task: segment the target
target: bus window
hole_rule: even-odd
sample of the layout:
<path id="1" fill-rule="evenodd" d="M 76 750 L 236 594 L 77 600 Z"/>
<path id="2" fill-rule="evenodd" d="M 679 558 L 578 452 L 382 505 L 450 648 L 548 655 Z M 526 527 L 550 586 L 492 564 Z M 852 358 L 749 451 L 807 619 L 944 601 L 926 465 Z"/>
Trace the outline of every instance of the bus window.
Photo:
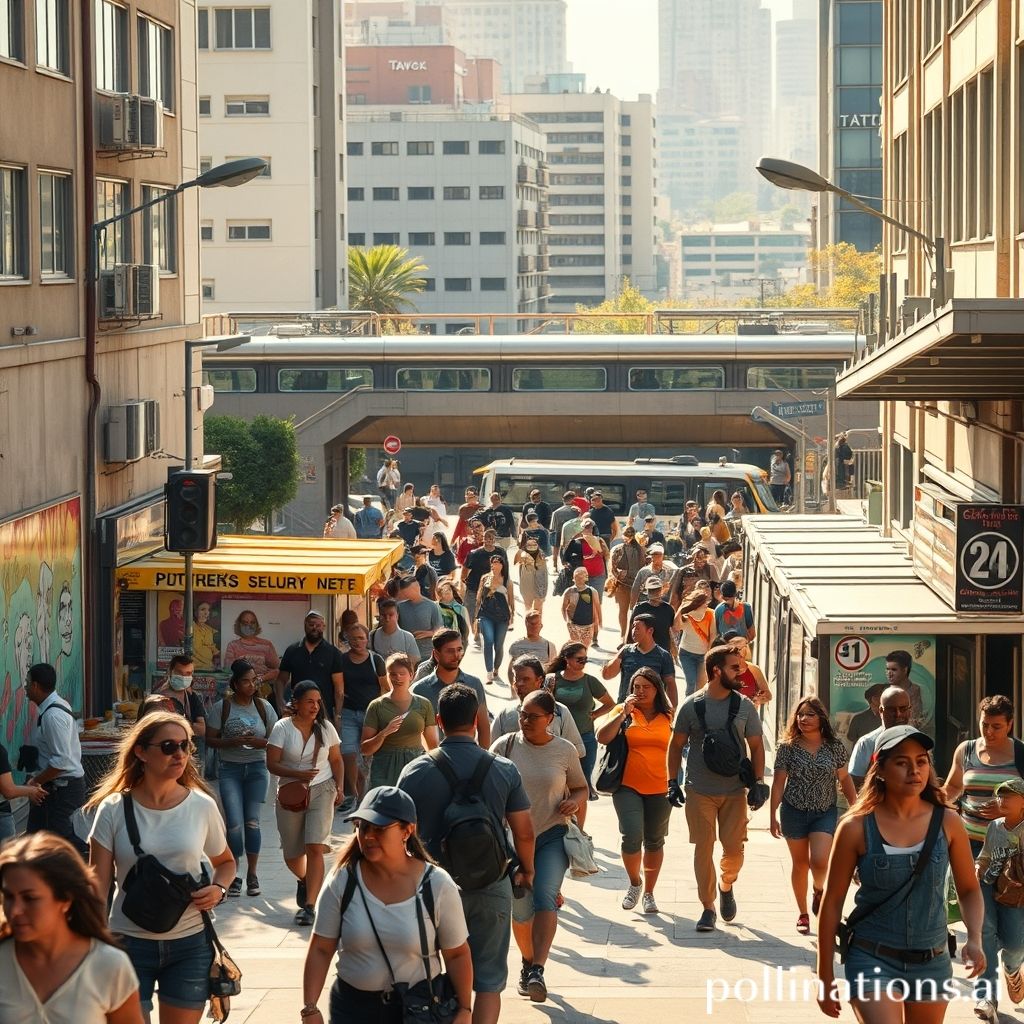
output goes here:
<path id="1" fill-rule="evenodd" d="M 490 391 L 490 372 L 487 368 L 435 367 L 417 367 L 415 368 L 399 368 L 396 374 L 396 388 L 409 390 L 456 391 Z"/>
<path id="2" fill-rule="evenodd" d="M 549 504 L 553 510 L 563 504 L 562 496 L 566 488 L 562 482 L 548 479 L 538 481 L 530 477 L 513 477 L 501 476 L 496 479 L 497 490 L 502 494 L 504 502 L 515 509 L 529 501 L 530 492 L 535 489 L 541 490 L 541 498 Z M 481 502 L 487 505 L 487 495 L 481 493 Z"/>
<path id="3" fill-rule="evenodd" d="M 602 367 L 572 366 L 574 367 L 560 367 L 514 368 L 512 374 L 513 391 L 605 391 L 607 387 L 606 370 Z"/>
<path id="4" fill-rule="evenodd" d="M 676 391 L 699 390 L 720 390 L 725 388 L 725 371 L 723 366 L 697 366 L 680 368 L 666 367 L 631 367 L 629 371 L 628 386 L 631 391 L 652 391 L 661 390 Z"/>
<path id="5" fill-rule="evenodd" d="M 641 487 L 646 487 L 648 491 L 648 501 L 654 505 L 659 520 L 668 517 L 676 518 L 682 513 L 685 503 L 692 491 L 693 481 L 679 480 L 652 480 L 648 483 L 639 480 L 630 492 L 633 496 L 630 505 L 635 498 L 635 491 Z"/>
<path id="6" fill-rule="evenodd" d="M 583 495 L 587 488 L 592 487 L 601 491 L 605 504 L 609 506 L 616 515 L 623 515 L 635 499 L 632 492 L 627 492 L 625 483 L 596 479 L 584 481 L 570 479 L 568 489 L 574 490 L 578 495 Z M 628 493 L 629 500 L 625 501 Z"/>
<path id="7" fill-rule="evenodd" d="M 836 368 L 829 366 L 805 366 L 801 367 L 783 366 L 761 366 L 747 368 L 746 388 L 753 390 L 791 390 L 827 388 L 832 386 L 836 379 Z"/>
<path id="8" fill-rule="evenodd" d="M 257 379 L 256 370 L 252 368 L 215 368 L 202 370 L 202 383 L 213 387 L 214 392 L 225 392 L 252 393 L 256 391 Z"/>
<path id="9" fill-rule="evenodd" d="M 307 368 L 282 369 L 278 371 L 278 390 L 282 392 L 310 392 L 343 393 L 360 386 L 373 385 L 373 371 L 368 368 L 315 367 Z"/>

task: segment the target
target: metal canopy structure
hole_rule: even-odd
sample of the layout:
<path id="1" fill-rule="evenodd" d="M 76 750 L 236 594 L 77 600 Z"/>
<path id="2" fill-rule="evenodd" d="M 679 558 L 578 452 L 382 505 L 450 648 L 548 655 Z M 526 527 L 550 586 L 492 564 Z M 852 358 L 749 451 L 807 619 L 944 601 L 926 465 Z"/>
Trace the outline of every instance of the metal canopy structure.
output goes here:
<path id="1" fill-rule="evenodd" d="M 868 350 L 839 376 L 837 390 L 838 398 L 892 400 L 1011 400 L 1024 398 L 1024 301 L 1007 299 L 953 300 L 943 308 L 925 316 L 885 344 Z"/>

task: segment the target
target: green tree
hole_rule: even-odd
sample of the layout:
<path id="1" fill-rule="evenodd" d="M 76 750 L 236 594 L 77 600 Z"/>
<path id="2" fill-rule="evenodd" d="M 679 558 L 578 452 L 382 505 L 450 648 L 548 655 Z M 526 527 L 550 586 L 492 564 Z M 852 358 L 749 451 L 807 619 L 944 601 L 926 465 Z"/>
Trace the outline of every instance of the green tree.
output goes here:
<path id="1" fill-rule="evenodd" d="M 648 299 L 626 277 L 620 294 L 593 307 L 576 305 L 576 314 L 590 314 L 594 318 L 576 323 L 573 329 L 574 333 L 595 334 L 627 334 L 646 333 L 646 317 L 655 311 L 655 304 Z M 639 316 L 619 319 L 599 319 L 601 314 L 631 314 L 632 312 Z"/>
<path id="2" fill-rule="evenodd" d="M 429 268 L 417 257 L 410 257 L 407 250 L 396 245 L 380 245 L 367 250 L 355 247 L 348 250 L 349 290 L 349 309 L 373 311 L 382 314 L 396 314 L 414 306 L 407 296 L 425 291 L 426 283 L 423 275 Z"/>
<path id="3" fill-rule="evenodd" d="M 756 197 L 753 193 L 737 192 L 726 196 L 714 205 L 714 222 L 719 223 L 732 223 L 754 219 L 757 214 L 757 202 Z"/>
<path id="4" fill-rule="evenodd" d="M 356 483 L 364 477 L 367 467 L 367 449 L 360 447 L 352 447 L 348 449 L 349 461 L 349 480 L 350 484 Z"/>
<path id="5" fill-rule="evenodd" d="M 879 275 L 881 271 L 881 258 L 878 250 L 866 253 L 858 250 L 848 242 L 832 243 L 821 250 L 811 250 L 808 255 L 809 268 L 818 276 L 823 278 L 829 283 L 820 290 L 813 282 L 797 285 L 768 304 L 773 306 L 798 308 L 857 308 L 873 293 L 877 291 Z"/>
<path id="6" fill-rule="evenodd" d="M 230 523 L 235 532 L 245 532 L 259 517 L 268 523 L 274 510 L 282 508 L 295 498 L 298 489 L 300 461 L 293 421 L 260 415 L 250 422 L 231 416 L 209 416 L 204 418 L 204 449 L 222 456 L 224 470 L 232 474 L 232 480 L 218 483 L 218 521 Z"/>

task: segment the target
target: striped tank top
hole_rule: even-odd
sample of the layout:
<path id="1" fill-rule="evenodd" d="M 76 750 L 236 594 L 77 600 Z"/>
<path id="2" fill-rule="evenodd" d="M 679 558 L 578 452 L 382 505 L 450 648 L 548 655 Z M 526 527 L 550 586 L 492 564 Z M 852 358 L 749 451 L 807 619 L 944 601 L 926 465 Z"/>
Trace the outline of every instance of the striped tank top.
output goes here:
<path id="1" fill-rule="evenodd" d="M 999 764 L 987 764 L 980 760 L 977 751 L 978 739 L 967 742 L 963 757 L 963 790 L 961 800 L 961 815 L 970 840 L 984 841 L 990 819 L 979 816 L 977 812 L 981 806 L 993 800 L 995 787 L 1008 779 L 1020 777 L 1015 760 Z"/>

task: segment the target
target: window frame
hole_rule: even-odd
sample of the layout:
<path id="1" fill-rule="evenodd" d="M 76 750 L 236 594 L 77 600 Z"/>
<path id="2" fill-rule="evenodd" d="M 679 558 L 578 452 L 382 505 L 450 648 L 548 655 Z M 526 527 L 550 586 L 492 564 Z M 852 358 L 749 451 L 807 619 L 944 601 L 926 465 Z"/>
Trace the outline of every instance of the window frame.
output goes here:
<path id="1" fill-rule="evenodd" d="M 175 107 L 174 79 L 175 75 L 174 30 L 168 26 L 147 15 L 138 13 L 136 17 L 137 21 L 138 67 L 138 86 L 139 94 L 161 102 L 165 112 L 174 113 Z"/>
<path id="2" fill-rule="evenodd" d="M 39 248 L 39 270 L 42 281 L 60 280 L 64 281 L 74 279 L 74 196 L 70 172 L 39 169 L 36 174 L 40 237 Z M 47 247 L 45 224 L 43 215 L 44 201 L 44 182 L 50 180 L 49 216 L 51 244 Z M 52 257 L 48 266 L 44 262 L 49 247 Z"/>
<path id="3" fill-rule="evenodd" d="M 794 365 L 771 365 L 747 366 L 744 376 L 745 389 L 758 391 L 803 390 L 818 390 L 833 386 L 836 380 L 838 372 L 834 366 L 809 364 L 804 366 Z M 788 383 L 780 379 L 775 386 L 766 384 L 758 385 L 750 383 L 753 375 L 760 374 L 776 375 L 780 372 L 798 371 L 804 373 L 808 371 L 822 371 L 831 373 L 831 379 L 802 384 Z"/>
<path id="4" fill-rule="evenodd" d="M 26 61 L 25 46 L 25 0 L 0 0 L 0 28 L 4 28 L 0 38 L 0 59 L 16 62 L 25 66 Z"/>
<path id="5" fill-rule="evenodd" d="M 608 391 L 608 375 L 606 366 L 520 366 L 512 368 L 511 383 L 513 392 L 533 393 L 550 391 L 568 393 L 600 393 Z M 560 373 L 573 372 L 581 370 L 596 371 L 600 373 L 603 379 L 603 385 L 599 387 L 576 387 L 572 388 L 560 387 L 524 387 L 519 383 L 520 375 L 528 371 L 544 373 L 556 372 Z"/>
<path id="6" fill-rule="evenodd" d="M 70 35 L 70 17 L 69 0 L 35 0 L 35 66 L 66 78 L 71 78 Z"/>
<path id="7" fill-rule="evenodd" d="M 232 393 L 249 394 L 257 392 L 258 376 L 256 367 L 212 367 L 202 369 L 202 384 L 212 387 L 215 393 Z M 232 384 L 237 383 L 240 376 L 244 374 L 251 374 L 251 378 L 245 377 L 247 381 L 251 379 L 252 387 L 218 387 L 211 378 L 211 374 L 230 374 Z"/>
<path id="8" fill-rule="evenodd" d="M 143 211 L 143 263 L 157 266 L 160 277 L 172 277 L 177 275 L 177 203 L 173 200 L 167 200 Z M 172 188 L 166 186 L 153 184 L 142 184 L 142 203 L 157 198 L 158 194 L 166 195 L 173 192 Z"/>
<path id="9" fill-rule="evenodd" d="M 213 50 L 221 50 L 263 51 L 273 49 L 273 36 L 270 6 L 253 6 L 249 7 L 214 7 Z M 250 16 L 250 36 L 253 44 L 247 46 L 234 45 L 237 34 L 237 19 L 247 11 Z M 266 12 L 266 36 L 267 42 L 266 46 L 257 45 L 256 12 Z M 220 16 L 227 14 L 230 20 L 230 43 L 222 43 L 222 20 Z"/>
<path id="10" fill-rule="evenodd" d="M 271 117 L 270 100 L 269 95 L 237 95 L 224 97 L 224 117 Z M 267 109 L 263 111 L 252 111 L 248 109 L 249 104 L 265 104 Z M 233 112 L 228 108 L 233 105 L 241 105 L 244 109 Z"/>
<path id="11" fill-rule="evenodd" d="M 255 243 L 269 243 L 273 241 L 272 220 L 257 219 L 250 221 L 228 221 L 226 227 L 225 241 L 230 242 Z M 253 227 L 261 229 L 265 227 L 268 232 L 267 237 L 250 237 L 250 231 Z M 232 229 L 244 228 L 245 232 L 244 237 L 232 236 Z"/>
<path id="12" fill-rule="evenodd" d="M 627 389 L 632 392 L 643 393 L 674 392 L 697 392 L 726 390 L 726 379 L 725 366 L 721 364 L 698 365 L 630 366 L 627 371 Z M 673 373 L 682 372 L 686 373 L 693 372 L 697 373 L 713 371 L 719 374 L 719 383 L 711 387 L 691 386 L 687 387 L 661 386 L 651 388 L 636 386 L 633 381 L 635 373 L 651 372 L 668 371 Z"/>
<path id="13" fill-rule="evenodd" d="M 95 45 L 96 89 L 107 93 L 122 94 L 130 91 L 130 50 L 128 33 L 129 10 L 113 0 L 100 0 L 96 12 Z M 1 5 L 9 0 L 0 0 Z"/>
<path id="14" fill-rule="evenodd" d="M 116 264 L 132 262 L 132 234 L 127 221 L 122 220 L 108 226 L 97 244 L 97 270 L 113 269 Z M 127 180 L 97 176 L 95 180 L 95 194 L 93 200 L 96 212 L 95 223 L 118 215 L 131 208 L 131 183 Z"/>
<path id="15" fill-rule="evenodd" d="M 426 366 L 400 367 L 396 369 L 395 382 L 395 389 L 426 392 L 449 393 L 471 392 L 472 393 L 487 392 L 491 391 L 491 370 L 486 367 L 460 366 Z M 441 373 L 448 372 L 455 374 L 462 373 L 482 374 L 487 386 L 466 388 L 410 387 L 408 383 L 402 383 L 402 375 L 411 372 L 422 373 L 433 373 L 439 376 Z"/>
<path id="16" fill-rule="evenodd" d="M 373 371 L 371 367 L 356 367 L 332 365 L 319 366 L 305 365 L 281 367 L 277 370 L 275 378 L 275 385 L 278 392 L 284 394 L 346 394 L 358 387 L 365 386 L 374 386 Z M 347 388 L 286 388 L 281 385 L 282 375 L 288 373 L 302 373 L 311 371 L 329 374 L 333 372 L 344 374 L 357 373 L 368 375 L 368 380 L 364 378 L 361 383 L 355 384 Z"/>
<path id="17" fill-rule="evenodd" d="M 26 283 L 30 282 L 29 259 L 28 190 L 28 168 L 22 165 L 4 164 L 0 166 L 0 283 Z M 4 202 L 3 197 L 6 190 L 5 181 L 10 182 L 10 189 L 13 194 L 9 202 Z"/>

